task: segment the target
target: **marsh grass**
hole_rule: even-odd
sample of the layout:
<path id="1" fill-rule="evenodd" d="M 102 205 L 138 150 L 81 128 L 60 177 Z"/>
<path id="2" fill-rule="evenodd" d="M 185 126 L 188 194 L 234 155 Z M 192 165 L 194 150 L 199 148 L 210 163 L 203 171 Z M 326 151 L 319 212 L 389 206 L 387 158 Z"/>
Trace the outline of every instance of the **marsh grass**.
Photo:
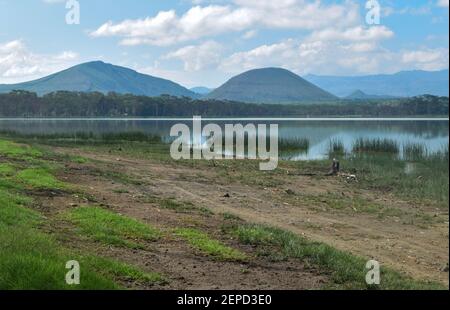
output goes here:
<path id="1" fill-rule="evenodd" d="M 271 246 L 275 247 L 274 251 L 286 257 L 298 259 L 320 267 L 324 269 L 330 273 L 331 279 L 330 288 L 347 289 L 370 289 L 375 287 L 368 286 L 365 281 L 365 276 L 367 272 L 365 265 L 368 260 L 336 249 L 323 243 L 317 242 L 309 241 L 290 232 L 275 228 L 259 225 L 246 224 L 237 226 L 233 233 L 241 242 L 257 246 Z M 432 283 L 416 281 L 390 269 L 382 266 L 381 273 L 381 285 L 376 288 L 385 289 L 447 289 L 438 283 Z"/>
<path id="2" fill-rule="evenodd" d="M 367 154 L 363 156 L 356 155 L 345 158 L 341 164 L 345 170 L 357 174 L 359 181 L 358 185 L 368 189 L 375 190 L 381 192 L 391 192 L 402 198 L 429 204 L 431 203 L 443 208 L 448 208 L 449 200 L 449 174 L 448 145 L 447 149 L 427 156 L 421 159 L 417 158 L 411 171 L 407 169 L 408 162 L 397 157 L 393 157 L 389 154 Z"/>
<path id="3" fill-rule="evenodd" d="M 428 156 L 428 151 L 424 145 L 419 143 L 407 143 L 403 145 L 403 158 L 404 160 L 413 161 L 418 161 L 426 159 Z"/>
<path id="4" fill-rule="evenodd" d="M 358 138 L 353 144 L 352 149 L 353 153 L 382 153 L 395 154 L 399 154 L 400 148 L 397 142 L 393 140 L 389 139 L 379 139 L 381 138 L 372 139 Z"/>
<path id="5" fill-rule="evenodd" d="M 218 260 L 227 261 L 247 261 L 247 256 L 242 252 L 227 246 L 221 243 L 220 241 L 212 239 L 205 233 L 196 229 L 190 228 L 179 228 L 175 230 L 175 235 L 176 235 L 188 241 L 189 244 L 196 249 Z"/>
<path id="6" fill-rule="evenodd" d="M 345 147 L 343 141 L 339 139 L 335 138 L 330 140 L 328 146 L 328 154 L 330 157 L 337 156 L 344 156 L 345 154 Z"/>
<path id="7" fill-rule="evenodd" d="M 282 152 L 290 152 L 294 151 L 307 152 L 309 149 L 310 143 L 309 139 L 305 138 L 280 138 L 279 141 L 279 151 Z"/>

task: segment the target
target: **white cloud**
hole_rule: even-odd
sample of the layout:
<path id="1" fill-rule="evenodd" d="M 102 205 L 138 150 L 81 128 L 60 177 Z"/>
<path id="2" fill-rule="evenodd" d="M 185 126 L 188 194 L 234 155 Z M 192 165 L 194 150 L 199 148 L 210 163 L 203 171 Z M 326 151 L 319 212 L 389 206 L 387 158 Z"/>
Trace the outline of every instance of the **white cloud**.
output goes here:
<path id="1" fill-rule="evenodd" d="M 116 36 L 122 38 L 120 43 L 124 45 L 135 45 L 146 44 L 159 46 L 170 45 L 206 37 L 210 37 L 225 33 L 252 30 L 256 28 L 314 30 L 329 27 L 337 28 L 357 25 L 360 20 L 359 5 L 351 1 L 346 1 L 342 4 L 324 4 L 320 1 L 294 0 L 264 1 L 248 0 L 235 0 L 233 5 L 220 5 L 194 6 L 179 17 L 174 10 L 158 12 L 155 16 L 142 19 L 126 20 L 115 24 L 109 21 L 90 33 L 94 37 L 101 37 Z"/>
<path id="2" fill-rule="evenodd" d="M 222 46 L 216 42 L 212 41 L 208 41 L 198 45 L 190 45 L 179 49 L 173 52 L 171 52 L 164 57 L 166 59 L 178 59 L 184 61 L 184 67 L 185 71 L 198 71 L 209 68 L 218 64 L 221 60 L 221 56 Z"/>
<path id="3" fill-rule="evenodd" d="M 184 86 L 187 87 L 205 86 L 210 88 L 214 88 L 222 84 L 226 78 L 222 75 L 213 70 L 197 71 L 185 71 L 181 70 L 169 69 L 161 65 L 160 61 L 156 61 L 150 66 L 144 67 L 134 66 L 134 69 L 140 72 L 151 75 L 171 80 Z"/>
<path id="4" fill-rule="evenodd" d="M 390 52 L 382 48 L 381 42 L 394 37 L 394 32 L 384 26 L 375 26 L 369 27 L 356 26 L 345 28 L 326 28 L 311 32 L 304 40 L 290 39 L 269 45 L 263 45 L 248 51 L 235 53 L 223 61 L 220 67 L 223 71 L 236 73 L 240 71 L 261 67 L 276 66 L 287 68 L 301 74 L 315 73 L 320 74 L 337 74 L 372 73 L 380 69 L 393 58 Z"/>
<path id="5" fill-rule="evenodd" d="M 448 8 L 449 6 L 449 0 L 438 0 L 437 3 L 437 4 L 439 7 Z"/>
<path id="6" fill-rule="evenodd" d="M 245 9 L 239 9 L 233 10 L 227 6 L 211 6 L 203 7 L 197 6 L 192 8 L 181 17 L 178 17 L 174 11 L 161 11 L 154 17 L 136 20 L 127 20 L 115 25 L 111 22 L 106 23 L 90 34 L 94 37 L 111 36 L 116 36 L 125 37 L 119 42 L 123 45 L 136 45 L 145 44 L 161 46 L 170 45 L 181 42 L 184 42 L 230 31 L 239 31 L 246 28 L 252 23 L 253 19 L 250 12 Z"/>
<path id="7" fill-rule="evenodd" d="M 358 26 L 342 30 L 334 28 L 330 28 L 314 32 L 310 36 L 309 40 L 316 41 L 314 40 L 329 41 L 378 41 L 391 38 L 394 36 L 394 33 L 388 28 L 384 26 L 375 26 L 367 28 L 360 26 Z"/>
<path id="8" fill-rule="evenodd" d="M 449 48 L 438 48 L 436 49 L 425 49 L 413 51 L 407 51 L 402 54 L 402 62 L 409 65 L 412 65 L 414 69 L 428 70 L 432 71 L 441 69 L 448 68 L 449 62 Z"/>
<path id="9" fill-rule="evenodd" d="M 38 54 L 31 52 L 21 40 L 16 40 L 4 43 L 0 43 L 0 83 L 14 83 L 29 80 L 61 70 L 73 64 L 78 59 L 78 55 L 76 53 L 69 51 L 65 51 L 61 53 L 50 55 Z"/>
<path id="10" fill-rule="evenodd" d="M 438 70 L 448 68 L 449 63 L 448 54 L 448 48 L 424 49 L 413 51 L 402 51 L 396 52 L 383 48 L 379 42 L 368 39 L 354 42 L 353 38 L 342 36 L 348 40 L 331 40 L 328 36 L 326 40 L 315 40 L 311 37 L 302 41 L 291 39 L 286 40 L 270 45 L 265 45 L 246 51 L 235 53 L 222 61 L 220 69 L 226 72 L 237 73 L 256 68 L 273 66 L 286 68 L 302 75 L 308 74 L 339 75 L 371 74 L 376 73 L 393 73 L 403 70 L 419 69 L 424 70 Z M 365 38 L 372 38 L 371 34 Z"/>
<path id="11" fill-rule="evenodd" d="M 235 53 L 223 61 L 221 65 L 221 69 L 227 72 L 238 72 L 244 70 L 274 65 L 278 66 L 285 62 L 286 60 L 300 58 L 290 54 L 295 54 L 294 50 L 296 47 L 294 40 L 290 39 L 282 42 L 270 45 L 263 45 L 248 51 Z"/>
<path id="12" fill-rule="evenodd" d="M 245 32 L 242 36 L 243 39 L 247 40 L 255 37 L 258 33 L 258 31 L 256 30 L 248 30 L 250 31 Z"/>

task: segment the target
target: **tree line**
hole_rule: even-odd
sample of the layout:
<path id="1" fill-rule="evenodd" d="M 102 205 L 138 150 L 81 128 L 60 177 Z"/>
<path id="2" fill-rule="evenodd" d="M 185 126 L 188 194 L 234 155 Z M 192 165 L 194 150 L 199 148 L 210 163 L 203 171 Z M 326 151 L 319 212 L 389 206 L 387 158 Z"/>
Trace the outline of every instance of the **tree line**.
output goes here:
<path id="1" fill-rule="evenodd" d="M 8 93 L 0 94 L 0 117 L 159 117 L 191 117 L 196 114 L 205 117 L 294 117 L 357 116 L 383 117 L 402 116 L 447 116 L 449 111 L 449 98 L 427 95 L 408 98 L 380 100 L 338 100 L 330 102 L 320 102 L 284 105 L 278 104 L 251 104 L 227 101 L 207 100 L 197 100 L 185 97 L 175 97 L 167 95 L 152 97 L 112 93 L 105 94 L 97 92 L 88 93 L 61 91 L 55 92 L 39 97 L 36 93 L 25 91 L 15 91 Z"/>

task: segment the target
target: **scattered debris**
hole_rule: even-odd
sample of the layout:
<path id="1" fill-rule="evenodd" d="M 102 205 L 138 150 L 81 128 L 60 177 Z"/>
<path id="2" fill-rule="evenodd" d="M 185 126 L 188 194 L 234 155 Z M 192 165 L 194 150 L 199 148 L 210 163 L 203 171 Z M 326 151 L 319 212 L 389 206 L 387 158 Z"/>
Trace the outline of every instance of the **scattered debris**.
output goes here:
<path id="1" fill-rule="evenodd" d="M 347 182 L 359 182 L 359 181 L 356 175 L 353 174 L 341 173 L 338 175 L 346 179 Z"/>

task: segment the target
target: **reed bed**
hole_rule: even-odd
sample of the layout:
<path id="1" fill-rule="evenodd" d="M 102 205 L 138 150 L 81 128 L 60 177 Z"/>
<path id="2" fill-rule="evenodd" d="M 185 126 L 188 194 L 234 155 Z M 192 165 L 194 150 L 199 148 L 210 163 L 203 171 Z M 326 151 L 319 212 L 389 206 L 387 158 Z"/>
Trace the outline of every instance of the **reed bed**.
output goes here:
<path id="1" fill-rule="evenodd" d="M 358 138 L 353 144 L 352 149 L 353 153 L 380 153 L 395 154 L 399 154 L 400 150 L 399 144 L 395 141 L 390 139 L 382 139 L 378 138 L 374 139 Z"/>
<path id="2" fill-rule="evenodd" d="M 309 139 L 305 138 L 281 138 L 283 139 L 279 139 L 279 151 L 283 152 L 302 151 L 308 151 L 309 149 L 310 143 Z"/>
<path id="3" fill-rule="evenodd" d="M 328 150 L 328 154 L 331 156 L 342 155 L 340 156 L 345 155 L 345 147 L 343 141 L 339 139 L 331 139 L 329 142 Z"/>

